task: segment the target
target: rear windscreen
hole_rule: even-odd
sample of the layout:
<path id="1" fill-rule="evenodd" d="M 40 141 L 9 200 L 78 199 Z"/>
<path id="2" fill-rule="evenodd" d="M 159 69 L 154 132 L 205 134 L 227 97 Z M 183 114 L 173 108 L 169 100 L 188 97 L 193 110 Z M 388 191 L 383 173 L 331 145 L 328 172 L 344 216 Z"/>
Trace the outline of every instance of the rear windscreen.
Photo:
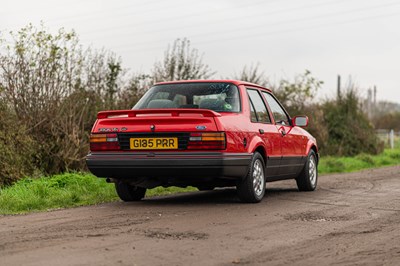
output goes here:
<path id="1" fill-rule="evenodd" d="M 237 87 L 233 84 L 220 82 L 222 83 L 190 83 L 172 84 L 158 85 L 151 87 L 140 100 L 132 109 L 155 109 L 174 108 L 207 109 L 219 112 L 238 112 L 241 110 L 239 92 Z"/>

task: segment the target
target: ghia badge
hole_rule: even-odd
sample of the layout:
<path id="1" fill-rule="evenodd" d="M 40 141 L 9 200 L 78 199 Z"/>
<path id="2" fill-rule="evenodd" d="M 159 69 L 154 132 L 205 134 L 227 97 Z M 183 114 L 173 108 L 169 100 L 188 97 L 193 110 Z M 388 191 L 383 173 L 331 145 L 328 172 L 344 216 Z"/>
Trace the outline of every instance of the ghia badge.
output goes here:
<path id="1" fill-rule="evenodd" d="M 99 128 L 99 132 L 117 132 L 120 130 L 117 128 Z"/>
<path id="2" fill-rule="evenodd" d="M 121 127 L 121 131 L 119 128 L 99 128 L 98 131 L 101 132 L 114 132 L 125 131 L 128 129 L 124 127 L 122 129 Z"/>

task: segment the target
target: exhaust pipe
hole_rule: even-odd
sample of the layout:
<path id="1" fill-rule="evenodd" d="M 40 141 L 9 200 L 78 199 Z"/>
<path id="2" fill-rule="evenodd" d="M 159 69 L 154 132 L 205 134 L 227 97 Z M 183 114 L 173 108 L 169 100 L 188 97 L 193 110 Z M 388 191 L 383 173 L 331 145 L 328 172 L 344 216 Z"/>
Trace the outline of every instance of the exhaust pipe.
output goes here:
<path id="1" fill-rule="evenodd" d="M 106 182 L 109 183 L 115 183 L 115 180 L 111 178 L 106 178 Z"/>

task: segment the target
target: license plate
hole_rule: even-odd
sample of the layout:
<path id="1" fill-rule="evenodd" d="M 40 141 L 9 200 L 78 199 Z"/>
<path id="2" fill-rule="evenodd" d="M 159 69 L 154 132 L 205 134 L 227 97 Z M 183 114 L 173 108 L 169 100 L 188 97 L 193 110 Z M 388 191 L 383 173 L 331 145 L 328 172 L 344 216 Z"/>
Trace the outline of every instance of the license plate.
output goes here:
<path id="1" fill-rule="evenodd" d="M 137 150 L 150 150 L 155 149 L 153 150 L 162 149 L 178 149 L 178 139 L 176 138 L 131 138 L 130 141 L 130 149 Z"/>

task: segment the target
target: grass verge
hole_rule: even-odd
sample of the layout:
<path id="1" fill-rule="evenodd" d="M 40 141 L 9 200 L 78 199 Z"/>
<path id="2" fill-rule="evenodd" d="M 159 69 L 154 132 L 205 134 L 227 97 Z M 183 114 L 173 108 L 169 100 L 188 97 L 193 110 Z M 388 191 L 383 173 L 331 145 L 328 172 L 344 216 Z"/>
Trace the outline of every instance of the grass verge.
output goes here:
<path id="1" fill-rule="evenodd" d="M 400 164 L 400 148 L 390 150 L 392 149 L 385 149 L 384 152 L 378 155 L 361 154 L 354 157 L 324 157 L 320 160 L 319 167 L 319 174 L 332 173 L 341 173 L 352 172 L 364 169 L 379 167 L 395 165 Z"/>
<path id="2" fill-rule="evenodd" d="M 9 214 L 16 214 L 71 207 L 99 204 L 99 203 L 110 202 L 119 200 L 113 185 L 106 183 L 104 179 L 100 179 L 88 173 L 66 173 L 63 174 L 35 179 L 26 178 L 16 183 L 12 186 L 0 190 L 0 215 Z M 158 187 L 147 191 L 146 196 L 150 196 L 171 194 L 180 192 L 195 191 L 198 189 L 190 187 L 184 189 L 182 188 L 172 187 L 166 188 Z"/>
<path id="3" fill-rule="evenodd" d="M 106 183 L 104 179 L 100 179 L 88 173 L 67 173 L 63 174 L 35 179 L 26 178 L 16 183 L 12 186 L 0 189 L 0 215 L 24 213 L 54 209 L 97 204 L 105 202 L 117 201 L 118 199 L 113 185 Z M 369 168 L 386 166 L 400 164 L 400 148 L 392 150 L 387 149 L 381 154 L 376 156 L 364 154 L 359 155 L 355 157 L 323 157 L 319 163 L 319 174 L 330 173 L 339 173 L 350 172 Z M 186 188 L 180 188 L 174 187 L 166 188 L 158 187 L 147 191 L 146 197 L 192 191 L 198 190 L 192 187 Z"/>

